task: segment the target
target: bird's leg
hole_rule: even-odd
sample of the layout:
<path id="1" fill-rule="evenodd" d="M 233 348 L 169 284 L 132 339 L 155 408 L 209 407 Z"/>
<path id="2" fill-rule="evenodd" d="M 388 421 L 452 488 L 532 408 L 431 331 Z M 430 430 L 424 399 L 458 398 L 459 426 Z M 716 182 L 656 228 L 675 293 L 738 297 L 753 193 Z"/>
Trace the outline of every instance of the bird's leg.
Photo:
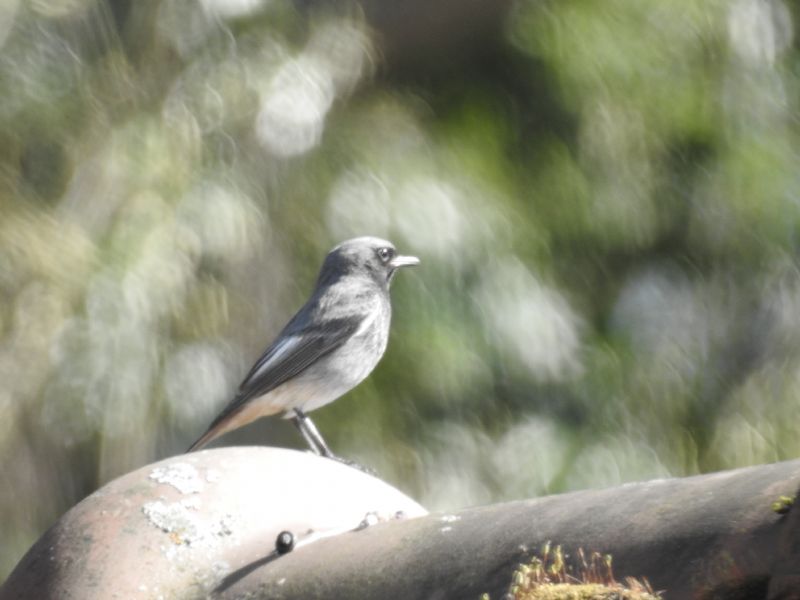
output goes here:
<path id="1" fill-rule="evenodd" d="M 329 448 L 318 431 L 312 420 L 300 409 L 295 408 L 292 420 L 299 430 L 314 453 L 320 456 L 331 459 L 359 470 L 369 475 L 376 476 L 375 471 L 356 462 L 336 456 Z"/>
<path id="2" fill-rule="evenodd" d="M 337 458 L 330 450 L 315 426 L 313 422 L 301 409 L 295 408 L 294 411 L 295 415 L 292 420 L 302 435 L 309 446 L 315 454 L 329 458 Z"/>

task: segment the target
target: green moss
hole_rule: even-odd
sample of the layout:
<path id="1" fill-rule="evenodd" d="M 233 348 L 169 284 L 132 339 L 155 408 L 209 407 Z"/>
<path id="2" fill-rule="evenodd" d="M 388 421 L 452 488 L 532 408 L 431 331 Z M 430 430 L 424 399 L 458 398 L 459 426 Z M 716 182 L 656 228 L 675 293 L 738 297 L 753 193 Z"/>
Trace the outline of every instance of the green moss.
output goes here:
<path id="1" fill-rule="evenodd" d="M 773 511 L 777 513 L 782 515 L 788 513 L 794 503 L 796 499 L 796 495 L 789 496 L 781 495 L 776 501 L 772 503 L 771 507 Z"/>
<path id="2" fill-rule="evenodd" d="M 529 564 L 521 565 L 513 574 L 507 597 L 516 600 L 656 600 L 661 597 L 659 593 L 654 592 L 647 581 L 629 577 L 622 583 L 615 580 L 612 569 L 612 556 L 593 552 L 587 560 L 584 550 L 578 549 L 579 568 L 576 575 L 572 574 L 561 546 L 557 546 L 553 550 L 549 542 L 542 548 L 541 557 L 535 555 Z M 483 594 L 480 600 L 490 600 L 489 594 Z"/>

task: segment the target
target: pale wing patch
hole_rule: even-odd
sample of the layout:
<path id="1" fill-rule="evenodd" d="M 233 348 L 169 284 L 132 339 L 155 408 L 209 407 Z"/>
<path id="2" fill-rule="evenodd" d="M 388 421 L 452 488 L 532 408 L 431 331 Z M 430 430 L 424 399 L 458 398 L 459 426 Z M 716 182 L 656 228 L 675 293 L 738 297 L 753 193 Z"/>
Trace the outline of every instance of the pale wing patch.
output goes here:
<path id="1" fill-rule="evenodd" d="M 272 351 L 269 358 L 265 361 L 248 377 L 248 381 L 253 381 L 258 379 L 258 377 L 270 369 L 281 361 L 285 355 L 290 354 L 296 349 L 300 342 L 300 337 L 296 336 L 292 336 L 281 339 L 277 342 Z"/>

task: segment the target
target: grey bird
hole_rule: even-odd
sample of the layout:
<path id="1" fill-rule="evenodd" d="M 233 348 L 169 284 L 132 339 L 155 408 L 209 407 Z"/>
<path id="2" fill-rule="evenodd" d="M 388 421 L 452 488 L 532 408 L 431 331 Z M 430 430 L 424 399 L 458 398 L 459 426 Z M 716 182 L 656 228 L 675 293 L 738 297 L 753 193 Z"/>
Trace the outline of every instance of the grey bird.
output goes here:
<path id="1" fill-rule="evenodd" d="M 200 449 L 213 439 L 262 417 L 279 414 L 292 419 L 311 449 L 318 455 L 335 458 L 306 413 L 334 401 L 365 379 L 379 362 L 387 346 L 391 314 L 389 290 L 393 277 L 399 268 L 419 264 L 417 257 L 398 255 L 391 242 L 373 237 L 360 237 L 340 243 L 326 256 L 310 299 L 293 317 L 254 365 L 241 384 L 237 395 L 212 422 L 208 429 L 187 451 Z"/>

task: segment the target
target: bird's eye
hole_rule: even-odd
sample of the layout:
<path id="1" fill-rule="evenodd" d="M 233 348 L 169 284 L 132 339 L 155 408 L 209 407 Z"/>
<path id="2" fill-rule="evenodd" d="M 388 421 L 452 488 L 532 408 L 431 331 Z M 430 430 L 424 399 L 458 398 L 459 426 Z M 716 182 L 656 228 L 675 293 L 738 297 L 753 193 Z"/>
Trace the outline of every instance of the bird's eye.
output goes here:
<path id="1" fill-rule="evenodd" d="M 386 263 L 393 257 L 395 253 L 393 249 L 388 247 L 383 247 L 377 250 L 378 255 L 382 262 Z"/>

